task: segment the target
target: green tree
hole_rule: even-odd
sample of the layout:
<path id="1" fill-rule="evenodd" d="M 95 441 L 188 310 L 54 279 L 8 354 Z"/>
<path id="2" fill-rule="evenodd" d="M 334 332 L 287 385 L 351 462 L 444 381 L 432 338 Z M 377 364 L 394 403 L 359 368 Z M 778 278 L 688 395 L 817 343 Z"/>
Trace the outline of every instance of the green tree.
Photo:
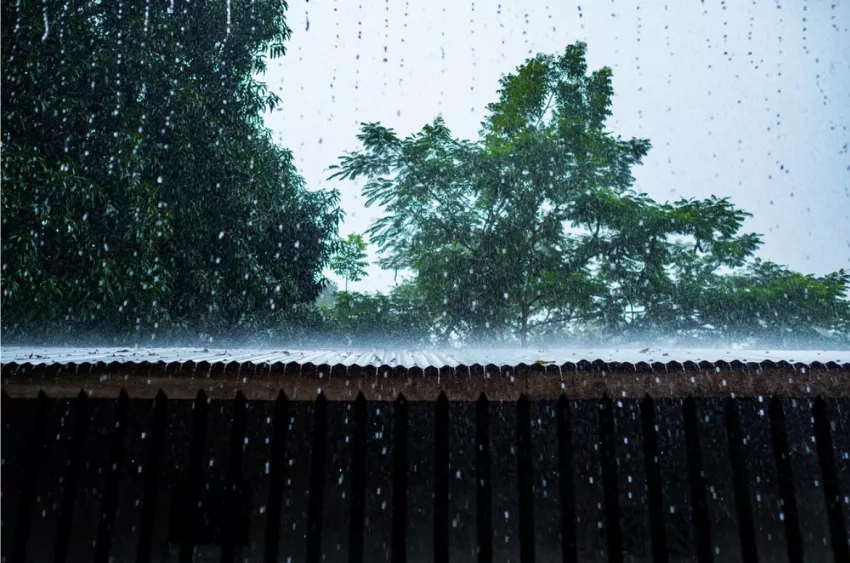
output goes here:
<path id="1" fill-rule="evenodd" d="M 342 241 L 336 254 L 331 258 L 330 267 L 333 272 L 343 277 L 345 281 L 345 291 L 348 292 L 348 281 L 358 281 L 365 277 L 368 264 L 366 251 L 367 245 L 361 234 L 352 233 Z"/>
<path id="2" fill-rule="evenodd" d="M 607 67 L 588 73 L 585 44 L 576 42 L 558 56 L 538 55 L 501 80 L 498 100 L 490 104 L 477 141 L 457 140 L 440 117 L 405 139 L 378 123 L 365 123 L 357 137 L 363 149 L 342 156 L 331 177 L 341 179 L 367 178 L 363 191 L 369 205 L 380 205 L 385 213 L 366 231 L 379 248 L 381 267 L 415 272 L 415 287 L 433 321 L 436 340 L 446 342 L 458 337 L 496 342 L 527 341 L 532 337 L 629 339 L 666 333 L 682 340 L 734 335 L 744 339 L 774 335 L 848 335 L 847 275 L 842 271 L 821 278 L 795 273 L 775 265 L 752 260 L 761 242 L 758 234 L 741 232 L 748 214 L 722 198 L 659 203 L 633 189 L 632 167 L 640 164 L 650 149 L 649 140 L 617 137 L 605 127 L 612 101 L 611 70 Z"/>
<path id="3" fill-rule="evenodd" d="M 288 323 L 300 303 L 312 303 L 322 290 L 322 272 L 334 250 L 340 212 L 336 192 L 306 190 L 289 151 L 275 145 L 261 115 L 280 101 L 258 78 L 265 69 L 266 56 L 280 57 L 290 33 L 285 20 L 286 3 L 273 0 L 214 0 L 184 8 L 138 1 L 73 3 L 4 2 L 2 7 L 3 289 L 3 332 L 8 337 L 176 333 L 239 334 Z"/>
<path id="4" fill-rule="evenodd" d="M 434 331 L 433 317 L 426 304 L 421 298 L 415 285 L 402 283 L 393 288 L 388 294 L 375 293 L 343 292 L 336 294 L 334 307 L 322 307 L 321 312 L 321 320 L 317 325 L 319 338 L 337 346 L 342 342 L 347 345 L 374 346 L 379 343 L 383 346 L 389 345 L 402 346 L 426 346 L 431 344 Z"/>
<path id="5" fill-rule="evenodd" d="M 661 287 L 669 249 L 664 246 L 670 236 L 689 236 L 698 252 L 711 254 L 715 263 L 735 265 L 758 245 L 758 236 L 737 234 L 744 215 L 724 200 L 687 201 L 661 206 L 633 190 L 631 168 L 640 163 L 651 147 L 647 139 L 623 139 L 606 130 L 613 93 L 609 67 L 588 73 L 583 42 L 568 46 L 561 56 L 538 55 L 501 80 L 498 100 L 490 105 L 478 141 L 455 140 L 441 118 L 404 140 L 378 123 L 365 123 L 358 137 L 364 149 L 342 156 L 331 178 L 368 178 L 364 191 L 368 205 L 379 204 L 387 212 L 367 231 L 383 254 L 382 267 L 414 270 L 419 289 L 429 304 L 443 307 L 442 332 L 445 339 L 452 333 L 495 340 L 511 334 L 525 344 L 530 334 L 549 325 L 563 325 L 608 317 L 611 326 L 622 321 L 629 297 L 612 296 L 610 289 L 618 286 L 626 293 L 653 282 L 652 291 Z M 690 211 L 709 210 L 705 217 Z"/>

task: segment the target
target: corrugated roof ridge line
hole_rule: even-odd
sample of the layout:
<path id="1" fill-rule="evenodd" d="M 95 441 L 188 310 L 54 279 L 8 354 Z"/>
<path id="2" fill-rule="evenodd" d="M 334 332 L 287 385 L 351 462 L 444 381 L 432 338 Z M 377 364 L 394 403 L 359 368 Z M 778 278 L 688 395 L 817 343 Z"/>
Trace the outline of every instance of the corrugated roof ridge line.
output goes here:
<path id="1" fill-rule="evenodd" d="M 66 348 L 0 347 L 0 364 L 39 365 L 122 364 L 181 365 L 187 362 L 216 364 L 298 364 L 360 366 L 422 368 L 456 368 L 460 365 L 524 365 L 533 366 L 593 365 L 599 370 L 603 364 L 617 370 L 619 366 L 647 366 L 651 369 L 690 369 L 715 367 L 725 369 L 752 369 L 757 366 L 784 365 L 796 369 L 806 366 L 830 369 L 850 366 L 850 351 L 802 351 L 784 350 L 769 352 L 689 349 L 649 350 L 548 350 L 544 349 L 490 350 L 459 349 L 446 351 L 430 349 L 372 349 L 368 350 L 332 349 L 300 350 L 172 348 L 110 348 L 98 349 Z"/>

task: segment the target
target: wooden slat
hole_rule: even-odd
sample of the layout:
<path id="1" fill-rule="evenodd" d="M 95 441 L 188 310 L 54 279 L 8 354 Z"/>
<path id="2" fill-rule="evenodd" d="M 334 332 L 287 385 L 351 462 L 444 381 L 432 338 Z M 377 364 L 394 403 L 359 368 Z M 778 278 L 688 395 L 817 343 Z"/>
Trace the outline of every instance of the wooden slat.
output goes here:
<path id="1" fill-rule="evenodd" d="M 59 532 L 63 497 L 66 482 L 70 469 L 69 463 L 71 456 L 75 429 L 80 403 L 77 399 L 49 400 L 47 430 L 39 471 L 36 498 L 31 517 L 30 530 L 26 552 L 26 560 L 36 562 L 54 560 Z M 60 560 L 65 559 L 62 553 Z"/>
<path id="2" fill-rule="evenodd" d="M 824 464 L 826 456 L 820 455 L 822 475 L 825 481 L 829 479 L 831 486 L 829 492 L 825 491 L 827 498 L 833 549 L 835 553 L 836 561 L 847 559 L 850 554 L 850 398 L 824 400 L 822 408 L 815 408 L 814 416 L 829 424 L 820 424 L 825 432 L 828 425 L 831 444 L 831 463 Z M 819 417 L 819 410 L 824 415 Z M 824 447 L 828 445 L 824 439 Z"/>
<path id="3" fill-rule="evenodd" d="M 117 399 L 91 401 L 88 418 L 89 422 L 88 437 L 85 442 L 81 456 L 82 462 L 79 475 L 78 490 L 76 494 L 73 520 L 67 557 L 67 561 L 94 561 L 99 521 L 101 517 L 107 477 L 112 471 L 110 456 L 116 430 L 121 431 L 120 427 L 116 428 L 118 414 Z"/>
<path id="4" fill-rule="evenodd" d="M 477 494 L 478 490 L 476 472 L 476 424 L 477 404 L 470 402 L 455 402 L 450 404 L 449 449 L 449 559 L 454 563 L 472 563 L 478 560 L 477 529 Z"/>
<path id="5" fill-rule="evenodd" d="M 406 548 L 407 562 L 434 561 L 434 510 L 435 476 L 434 456 L 435 450 L 435 402 L 408 402 L 409 419 L 407 489 Z"/>
<path id="6" fill-rule="evenodd" d="M 696 561 L 696 552 L 693 511 L 690 490 L 687 454 L 687 441 L 685 435 L 683 415 L 683 401 L 679 399 L 654 401 L 658 457 L 662 488 L 662 504 L 668 553 L 671 561 Z"/>
<path id="7" fill-rule="evenodd" d="M 813 401 L 787 398 L 782 400 L 784 411 L 789 451 L 789 457 L 798 512 L 803 551 L 806 561 L 830 561 L 832 553 L 823 479 L 821 473 L 812 414 Z"/>
<path id="8" fill-rule="evenodd" d="M 850 477 L 850 400 L 797 398 L 667 399 L 540 400 L 525 402 L 414 402 L 399 411 L 399 402 L 278 401 L 169 400 L 163 396 L 155 402 L 124 399 L 22 400 L 3 397 L 3 541 L 14 545 L 21 528 L 14 515 L 27 513 L 22 501 L 31 494 L 26 560 L 259 561 L 305 561 L 311 540 L 315 561 L 572 561 L 573 540 L 578 561 L 750 561 L 779 561 L 842 561 L 846 559 Z M 44 421 L 46 442 L 31 453 L 39 421 Z M 613 540 L 608 515 L 616 514 L 619 539 Z M 482 529 L 488 537 L 491 552 L 478 543 Z M 12 550 L 3 546 L 5 560 L 14 561 Z M 321 440 L 323 455 L 317 459 L 316 440 Z"/>
<path id="9" fill-rule="evenodd" d="M 393 468 L 394 444 L 393 440 L 395 405 L 389 402 L 377 403 L 367 403 L 367 415 L 368 423 L 366 435 L 366 475 L 365 484 L 366 494 L 364 528 L 364 561 L 380 563 L 390 561 L 392 545 L 393 503 Z"/>
<path id="10" fill-rule="evenodd" d="M 2 510 L 2 557 L 9 562 L 18 561 L 29 538 L 33 507 L 37 491 L 37 478 L 42 462 L 43 445 L 46 437 L 47 407 L 48 402 L 45 397 L 23 400 L 12 400 L 4 392 L 2 407 L 2 473 L 2 501 L 0 505 Z"/>
<path id="11" fill-rule="evenodd" d="M 116 561 L 133 561 L 136 556 L 146 473 L 148 469 L 148 460 L 153 410 L 153 401 L 140 402 L 128 400 L 126 404 L 125 425 L 123 440 L 123 457 L 116 469 L 117 474 L 115 514 L 111 529 L 109 555 Z M 94 408 L 100 409 L 99 400 Z"/>
<path id="12" fill-rule="evenodd" d="M 519 520 L 519 501 L 517 465 L 517 422 L 515 402 L 496 402 L 490 404 L 491 458 L 493 462 L 491 468 L 493 500 L 493 545 L 494 561 L 520 561 Z"/>
<path id="13" fill-rule="evenodd" d="M 354 414 L 352 402 L 346 403 L 328 403 L 327 412 L 326 456 L 325 460 L 322 523 L 321 560 L 328 563 L 347 563 L 349 559 L 349 528 L 351 512 L 351 463 L 355 425 L 352 419 Z"/>
<path id="14" fill-rule="evenodd" d="M 759 562 L 783 563 L 787 561 L 786 532 L 782 515 L 783 511 L 776 468 L 774 447 L 772 442 L 768 404 L 764 399 L 742 399 L 736 400 L 741 423 L 743 442 L 744 461 L 747 467 L 748 487 L 755 525 L 755 536 Z"/>
<path id="15" fill-rule="evenodd" d="M 533 470 L 534 534 L 536 560 L 541 561 L 562 561 L 561 518 L 561 505 L 559 475 L 557 400 L 533 401 L 530 406 L 531 438 L 531 458 Z"/>
<path id="16" fill-rule="evenodd" d="M 155 370 L 145 372 L 133 367 L 118 366 L 105 377 L 89 373 L 66 373 L 48 376 L 46 370 L 19 370 L 4 376 L 2 387 L 12 398 L 33 397 L 42 389 L 51 397 L 74 398 L 82 387 L 94 398 L 116 397 L 123 387 L 131 398 L 153 398 L 161 388 L 173 399 L 193 399 L 201 389 L 212 399 L 233 399 L 240 391 L 250 400 L 276 400 L 281 390 L 292 400 L 315 400 L 320 392 L 330 401 L 353 401 L 361 391 L 368 400 L 391 400 L 402 392 L 408 400 L 435 401 L 440 393 L 445 393 L 450 401 L 474 401 L 483 392 L 493 401 L 502 400 L 516 401 L 522 393 L 531 399 L 547 398 L 556 399 L 563 393 L 576 398 L 600 398 L 603 394 L 619 398 L 640 398 L 647 394 L 656 398 L 685 397 L 692 395 L 700 397 L 755 397 L 767 394 L 804 397 L 844 397 L 847 393 L 847 369 L 810 368 L 802 372 L 786 366 L 764 367 L 755 372 L 745 367 L 733 369 L 670 371 L 583 370 L 558 374 L 527 367 L 491 374 L 488 378 L 484 372 L 463 376 L 439 377 L 435 375 L 414 375 L 403 370 L 398 375 L 386 369 L 379 375 L 363 375 L 370 369 L 356 375 L 330 377 L 315 370 L 280 374 L 258 373 L 242 375 L 221 370 L 206 377 L 191 377 L 191 372 Z"/>
<path id="17" fill-rule="evenodd" d="M 736 501 L 733 470 L 727 431 L 726 401 L 719 398 L 695 402 L 696 420 L 706 493 L 707 508 L 710 526 L 711 549 L 715 561 L 744 562 L 739 531 L 740 524 Z"/>
<path id="18" fill-rule="evenodd" d="M 613 399 L 613 410 L 615 426 L 618 486 L 620 506 L 620 518 L 623 542 L 623 550 L 631 561 L 652 561 L 649 514 L 647 500 L 647 483 L 643 445 L 640 400 Z"/>
<path id="19" fill-rule="evenodd" d="M 293 402 L 289 405 L 289 422 L 288 426 L 285 470 L 283 477 L 284 482 L 280 542 L 278 561 L 304 561 L 306 556 L 312 443 L 314 420 L 314 405 L 310 402 Z"/>
<path id="20" fill-rule="evenodd" d="M 154 512 L 149 544 L 141 549 L 149 549 L 150 561 L 177 561 L 179 545 L 169 543 L 173 515 L 177 504 L 183 502 L 182 494 L 190 459 L 194 422 L 193 417 L 194 401 L 168 400 L 165 426 L 162 435 L 162 448 L 158 466 L 147 473 L 146 480 L 155 479 L 153 498 L 150 499 Z M 150 473 L 156 471 L 156 478 Z"/>
<path id="21" fill-rule="evenodd" d="M 605 529 L 607 525 L 604 509 L 604 495 L 602 473 L 601 444 L 598 401 L 594 400 L 581 399 L 569 401 L 572 424 L 573 461 L 575 470 L 574 480 L 578 559 L 583 562 L 599 562 L 608 560 Z"/>

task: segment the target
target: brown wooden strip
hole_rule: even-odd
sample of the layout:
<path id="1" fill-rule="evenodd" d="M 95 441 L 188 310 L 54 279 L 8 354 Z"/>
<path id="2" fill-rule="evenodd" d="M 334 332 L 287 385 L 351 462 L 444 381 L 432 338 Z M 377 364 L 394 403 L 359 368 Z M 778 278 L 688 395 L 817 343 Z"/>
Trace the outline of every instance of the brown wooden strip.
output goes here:
<path id="1" fill-rule="evenodd" d="M 106 477 L 112 470 L 110 462 L 110 450 L 116 428 L 117 399 L 89 402 L 89 435 L 84 445 L 77 492 L 75 502 L 74 515 L 67 558 L 68 561 L 94 561 L 96 537 L 105 493 Z"/>
<path id="2" fill-rule="evenodd" d="M 806 397 L 846 397 L 850 388 L 850 370 L 808 369 L 797 371 L 789 367 L 770 367 L 753 371 L 742 369 L 715 369 L 696 371 L 615 372 L 597 371 L 579 371 L 560 374 L 528 369 L 510 372 L 486 371 L 460 376 L 445 376 L 421 370 L 362 370 L 356 375 L 332 375 L 322 372 L 241 375 L 224 371 L 205 377 L 192 377 L 182 372 L 154 371 L 122 371 L 120 366 L 108 374 L 66 374 L 48 375 L 45 370 L 19 370 L 3 379 L 3 388 L 12 398 L 33 397 L 42 389 L 52 398 L 74 398 L 83 387 L 92 397 L 116 397 L 124 387 L 131 398 L 153 398 L 161 387 L 172 398 L 193 399 L 201 389 L 212 399 L 233 399 L 239 390 L 250 400 L 276 400 L 282 389 L 291 400 L 315 400 L 321 390 L 329 400 L 354 400 L 361 391 L 367 400 L 390 401 L 402 393 L 410 400 L 435 400 L 442 391 L 451 401 L 464 400 L 474 401 L 484 392 L 491 401 L 517 400 L 523 392 L 532 400 L 538 398 L 558 398 L 562 393 L 575 398 L 598 398 L 605 394 L 619 398 L 640 398 L 647 394 L 655 398 L 713 397 L 775 395 Z"/>
<path id="3" fill-rule="evenodd" d="M 393 465 L 394 445 L 393 440 L 395 403 L 367 403 L 368 422 L 366 440 L 365 512 L 363 538 L 364 549 L 363 560 L 377 563 L 390 561 L 392 544 L 393 502 Z"/>
<path id="4" fill-rule="evenodd" d="M 605 530 L 604 499 L 600 438 L 599 409 L 598 400 L 569 400 L 572 425 L 573 460 L 575 469 L 574 478 L 577 547 L 580 562 L 600 562 L 608 560 Z"/>
<path id="5" fill-rule="evenodd" d="M 434 508 L 435 474 L 434 458 L 435 450 L 435 402 L 414 402 L 408 403 L 408 457 L 407 486 L 406 549 L 407 562 L 434 561 Z"/>
<path id="6" fill-rule="evenodd" d="M 476 459 L 476 403 L 466 402 L 450 403 L 449 424 L 449 537 L 449 560 L 455 563 L 471 563 L 478 561 L 476 508 L 477 504 Z"/>

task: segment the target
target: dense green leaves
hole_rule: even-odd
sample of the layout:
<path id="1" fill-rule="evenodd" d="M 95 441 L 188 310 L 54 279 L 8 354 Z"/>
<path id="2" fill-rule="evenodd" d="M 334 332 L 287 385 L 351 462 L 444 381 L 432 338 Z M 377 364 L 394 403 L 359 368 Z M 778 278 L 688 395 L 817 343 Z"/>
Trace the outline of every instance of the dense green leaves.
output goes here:
<path id="1" fill-rule="evenodd" d="M 345 290 L 347 293 L 347 287 L 348 281 L 360 281 L 366 274 L 366 269 L 368 265 L 366 258 L 366 243 L 362 236 L 358 234 L 351 234 L 341 242 L 338 252 L 331 258 L 330 267 L 333 272 L 343 277 L 345 281 Z"/>
<path id="2" fill-rule="evenodd" d="M 307 191 L 288 151 L 273 144 L 261 113 L 275 106 L 279 99 L 254 77 L 265 69 L 265 55 L 280 56 L 288 36 L 284 3 L 270 0 L 216 0 L 184 7 L 138 2 L 41 3 L 5 2 L 2 9 L 3 277 L 3 328 L 6 338 L 49 338 L 101 334 L 119 337 L 131 333 L 149 338 L 155 335 L 241 334 L 287 325 L 297 305 L 314 301 L 323 287 L 321 272 L 333 253 L 340 214 L 337 193 Z"/>
<path id="3" fill-rule="evenodd" d="M 365 239 L 358 234 L 340 240 L 336 231 L 342 216 L 337 192 L 307 190 L 289 151 L 274 144 L 261 116 L 280 102 L 260 79 L 268 58 L 283 56 L 289 35 L 284 3 L 271 0 L 217 0 L 185 7 L 134 1 L 49 4 L 5 2 L 2 7 L 2 247 L 3 333 L 8 340 L 128 339 L 222 337 L 254 343 L 284 340 L 338 345 L 463 343 L 616 342 L 665 336 L 679 342 L 850 343 L 849 275 L 842 271 L 818 278 L 753 258 L 762 240 L 744 229 L 748 214 L 721 197 L 660 203 L 635 189 L 633 171 L 651 151 L 648 139 L 620 137 L 607 128 L 614 94 L 610 67 L 589 71 L 584 43 L 569 45 L 560 55 L 537 55 L 503 78 L 476 140 L 457 139 L 440 116 L 412 135 L 402 136 L 378 123 L 364 123 L 357 138 L 362 148 L 343 156 L 332 169 L 333 179 L 364 180 L 366 203 L 383 211 L 365 234 L 377 246 L 380 266 L 402 272 L 407 280 L 384 295 L 347 292 L 347 282 L 363 279 L 367 268 Z M 333 292 L 321 274 L 327 266 L 346 280 L 346 291 Z"/>
<path id="4" fill-rule="evenodd" d="M 640 164 L 651 148 L 648 139 L 623 139 L 606 129 L 613 94 L 611 69 L 604 68 L 588 73 L 585 44 L 575 43 L 558 56 L 538 55 L 501 80 L 497 101 L 490 104 L 478 141 L 456 140 L 440 117 L 404 139 L 378 123 L 364 123 L 358 137 L 363 149 L 342 156 L 331 177 L 342 179 L 367 178 L 363 191 L 369 205 L 380 205 L 384 211 L 367 232 L 380 249 L 382 267 L 414 272 L 417 292 L 432 313 L 437 341 L 525 342 L 530 338 L 602 338 L 607 341 L 665 333 L 680 339 L 777 334 L 847 334 L 847 275 L 841 272 L 822 278 L 808 277 L 751 260 L 761 241 L 757 234 L 740 232 L 748 215 L 723 198 L 658 203 L 633 189 L 632 167 Z M 792 309 L 781 322 L 763 320 L 783 315 L 784 308 Z"/>
<path id="5" fill-rule="evenodd" d="M 434 327 L 431 314 L 414 285 L 400 284 L 387 294 L 371 294 L 351 292 L 340 292 L 335 294 L 334 306 L 320 306 L 308 339 L 312 342 L 332 346 L 376 346 L 426 346 L 432 344 Z"/>

